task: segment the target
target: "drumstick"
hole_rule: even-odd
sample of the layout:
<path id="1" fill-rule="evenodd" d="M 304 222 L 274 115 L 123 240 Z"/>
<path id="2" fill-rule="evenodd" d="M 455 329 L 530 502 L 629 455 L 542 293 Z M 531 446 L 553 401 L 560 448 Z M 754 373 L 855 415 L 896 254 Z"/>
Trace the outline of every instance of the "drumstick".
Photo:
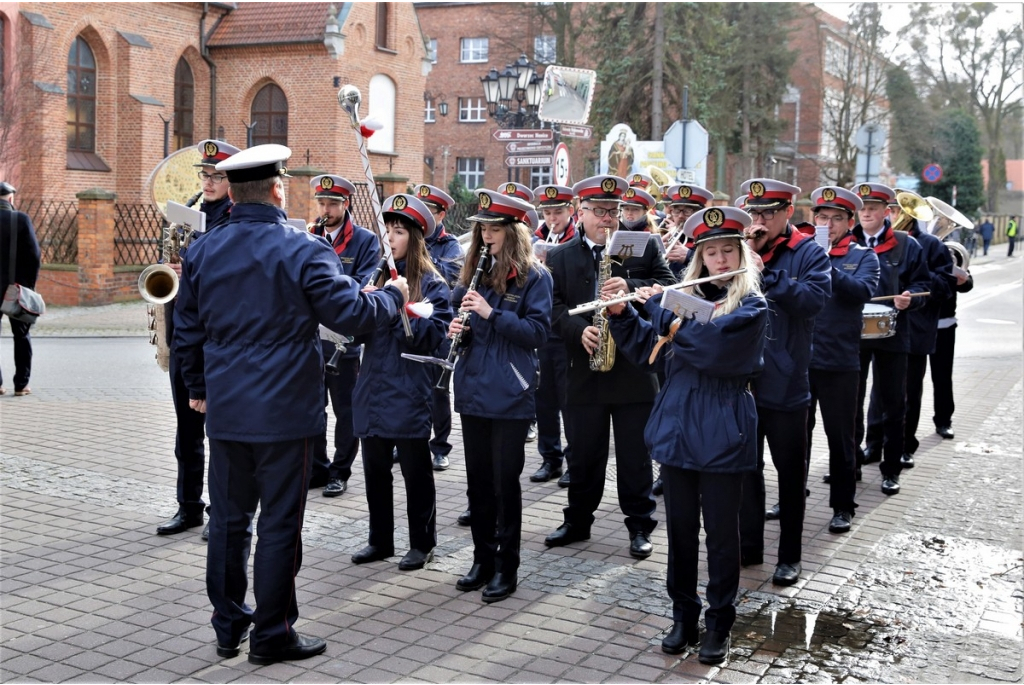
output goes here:
<path id="1" fill-rule="evenodd" d="M 901 296 L 902 295 L 889 295 L 885 296 L 873 297 L 870 301 L 873 302 L 889 301 Z M 930 292 L 921 292 L 919 293 L 910 293 L 907 297 L 915 297 L 926 296 L 930 295 Z"/>

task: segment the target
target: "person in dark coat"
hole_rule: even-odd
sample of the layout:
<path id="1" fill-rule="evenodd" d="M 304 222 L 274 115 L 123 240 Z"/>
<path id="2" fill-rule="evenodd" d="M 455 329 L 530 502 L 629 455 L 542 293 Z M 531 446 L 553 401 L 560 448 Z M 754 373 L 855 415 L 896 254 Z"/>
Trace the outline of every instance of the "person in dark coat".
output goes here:
<path id="1" fill-rule="evenodd" d="M 155 532 L 159 535 L 172 535 L 203 524 L 203 513 L 210 510 L 202 498 L 206 473 L 205 442 L 205 416 L 189 407 L 189 395 L 178 359 L 173 349 L 175 300 L 165 304 L 166 335 L 171 349 L 169 361 L 169 374 L 176 421 L 175 454 L 177 465 L 177 493 L 178 510 L 172 518 L 158 526 Z M 228 222 L 232 203 L 228 193 L 229 187 L 226 174 L 215 169 L 216 164 L 239 152 L 238 148 L 217 140 L 209 139 L 200 142 L 197 147 L 201 157 L 197 174 L 201 183 L 201 203 L 198 209 L 206 215 L 206 234 L 217 230 Z M 180 260 L 168 264 L 181 276 Z M 201 540 L 208 540 L 209 528 L 208 522 L 201 534 Z M 187 251 L 187 246 L 179 250 L 179 257 L 183 258 Z M 200 233 L 194 240 L 202 238 Z"/>
<path id="2" fill-rule="evenodd" d="M 410 548 L 398 565 L 400 570 L 420 569 L 432 559 L 436 538 L 436 514 L 434 480 L 428 440 L 431 426 L 429 400 L 434 389 L 433 366 L 403 358 L 401 354 L 431 355 L 437 350 L 452 319 L 449 289 L 442 276 L 435 270 L 425 245 L 425 237 L 434 231 L 434 220 L 426 204 L 412 195 L 396 194 L 383 202 L 383 217 L 387 227 L 391 249 L 399 274 L 407 277 L 411 302 L 430 301 L 433 313 L 427 318 L 410 315 L 412 341 L 407 339 L 401 322 L 386 324 L 371 334 L 356 339 L 364 344 L 362 365 L 353 394 L 354 434 L 361 439 L 369 518 L 369 546 L 351 556 L 353 563 L 360 564 L 386 559 L 395 553 L 392 476 L 393 451 L 397 449 L 406 491 Z"/>
<path id="3" fill-rule="evenodd" d="M 325 408 L 328 400 L 335 417 L 333 458 L 328 459 L 326 428 L 324 436 L 315 442 L 311 488 L 323 487 L 323 497 L 335 498 L 345 493 L 359 445 L 352 429 L 352 394 L 360 368 L 360 345 L 346 345 L 344 351 L 336 361 L 335 373 L 325 373 Z M 344 177 L 329 174 L 314 177 L 310 181 L 321 217 L 309 228 L 313 234 L 325 238 L 331 245 L 341 264 L 343 273 L 364 284 L 377 265 L 380 249 L 378 234 L 353 223 L 351 210 L 351 199 L 356 187 Z M 337 348 L 336 338 L 352 338 L 350 331 L 338 330 L 331 333 L 324 331 L 322 342 L 324 358 L 331 361 Z"/>
<path id="4" fill-rule="evenodd" d="M 952 295 L 942 306 L 940 310 L 935 351 L 929 358 L 933 391 L 933 421 L 936 433 L 944 439 L 950 440 L 955 437 L 952 421 L 955 410 L 953 387 L 953 371 L 956 331 L 958 324 L 956 316 L 957 293 L 970 292 L 974 287 L 973 277 L 967 268 L 967 258 L 963 257 L 964 263 L 954 264 L 954 275 L 957 279 L 957 285 Z"/>
<path id="5" fill-rule="evenodd" d="M 579 182 L 572 189 L 579 199 L 582 231 L 577 238 L 550 251 L 547 262 L 554 280 L 553 326 L 565 344 L 568 358 L 566 405 L 568 439 L 573 447 L 573 464 L 563 524 L 545 538 L 545 546 L 558 547 L 589 539 L 594 515 L 603 497 L 611 431 L 614 424 L 618 502 L 624 515 L 630 555 L 646 559 L 653 551 L 650 535 L 657 523 L 654 517 L 656 502 L 652 494 L 653 474 L 649 454 L 643 441 L 643 428 L 649 417 L 658 388 L 657 376 L 651 369 L 640 369 L 617 353 L 609 371 L 590 370 L 591 357 L 601 343 L 599 329 L 593 325 L 594 314 L 569 315 L 569 310 L 607 293 L 630 292 L 642 286 L 673 284 L 676 280 L 654 241 L 661 239 L 651 234 L 643 254 L 631 257 L 610 256 L 610 275 L 598 293 L 599 270 L 604 262 L 604 250 L 619 228 L 618 205 L 628 186 L 624 179 L 614 176 L 596 176 Z"/>
<path id="6" fill-rule="evenodd" d="M 706 207 L 713 199 L 713 193 L 706 188 L 693 184 L 673 184 L 664 191 L 664 200 L 667 204 L 668 217 L 662 225 L 662 239 L 667 248 L 672 239 L 676 237 L 688 218 L 698 211 Z M 668 252 L 666 257 L 674 274 L 679 276 L 686 270 L 689 260 L 689 253 L 694 245 L 684 236 L 680 236 Z"/>
<path id="7" fill-rule="evenodd" d="M 728 656 L 740 575 L 739 511 L 744 474 L 757 470 L 757 413 L 749 382 L 762 369 L 768 309 L 760 290 L 758 270 L 742 235 L 751 219 L 743 210 L 727 207 L 700 210 L 684 223 L 684 231 L 695 240 L 695 255 L 683 280 L 696 279 L 741 270 L 745 273 L 685 288 L 682 292 L 715 304 L 710 320 L 704 324 L 660 306 L 664 296 L 655 294 L 645 305 L 651 322 L 644 321 L 630 306 L 609 306 L 611 330 L 619 348 L 638 368 L 653 363 L 663 368 L 666 380 L 645 428 L 645 440 L 653 459 L 661 464 L 668 534 L 667 589 L 673 605 L 673 627 L 662 643 L 662 651 L 674 655 L 699 642 L 698 624 L 703 602 L 698 594 L 699 536 L 702 514 L 706 535 L 708 578 L 706 597 L 710 606 L 704 616 L 707 631 L 699 652 L 700 663 L 719 664 Z M 659 353 L 660 346 L 667 341 L 668 349 Z"/>
<path id="8" fill-rule="evenodd" d="M 792 227 L 793 203 L 801 188 L 772 179 L 752 179 L 743 183 L 741 190 L 747 193 L 745 208 L 752 218 L 749 242 L 762 265 L 762 287 L 769 306 L 768 334 L 763 373 L 754 380 L 753 389 L 758 411 L 758 470 L 746 476 L 741 513 L 742 558 L 744 566 L 763 563 L 765 509 L 764 446 L 767 441 L 778 476 L 780 538 L 773 584 L 790 586 L 798 580 L 802 569 L 802 536 L 805 505 L 807 443 L 806 422 L 811 397 L 808 376 L 814 319 L 822 310 L 831 294 L 831 267 L 826 254 L 815 241 Z"/>
<path id="9" fill-rule="evenodd" d="M 987 256 L 989 248 L 995 232 L 995 227 L 990 218 L 985 218 L 978 228 L 983 244 L 983 256 Z"/>
<path id="10" fill-rule="evenodd" d="M 414 187 L 413 194 L 425 204 L 434 219 L 435 228 L 426 238 L 426 245 L 431 261 L 449 288 L 454 287 L 464 262 L 462 250 L 457 238 L 447 232 L 444 222 L 448 211 L 455 203 L 454 199 L 438 187 L 424 184 Z M 441 377 L 442 370 L 440 366 L 427 367 L 435 380 L 431 398 L 431 419 L 434 435 L 429 444 L 432 455 L 434 471 L 442 471 L 450 467 L 449 456 L 453 446 L 448 442 L 452 425 L 450 394 L 445 390 L 438 389 L 436 385 Z M 435 353 L 438 358 L 447 358 L 449 351 L 448 339 L 443 336 L 441 345 Z"/>
<path id="11" fill-rule="evenodd" d="M 16 188 L 7 182 L 0 182 L 0 256 L 0 298 L 5 294 L 9 285 L 15 283 L 34 290 L 40 267 L 40 250 L 31 219 L 27 214 L 15 210 L 12 203 Z M 15 363 L 14 386 L 14 396 L 22 396 L 30 394 L 29 382 L 31 373 L 32 352 L 30 330 L 31 324 L 7 318 L 12 330 Z M 17 243 L 14 273 L 10 272 L 10 245 L 13 236 Z M 0 371 L 0 395 L 6 394 Z"/>
<path id="12" fill-rule="evenodd" d="M 326 641 L 297 634 L 293 626 L 299 616 L 295 580 L 302 561 L 301 532 L 312 464 L 313 442 L 326 431 L 323 407 L 323 354 L 317 324 L 362 335 L 395 320 L 408 295 L 404 277 L 375 292 L 361 293 L 359 283 L 344 275 L 336 255 L 324 240 L 286 224 L 282 165 L 291 150 L 281 145 L 259 145 L 219 163 L 216 170 L 227 173 L 234 203 L 229 224 L 193 244 L 185 257 L 176 309 L 175 346 L 193 409 L 206 413 L 210 450 L 209 485 L 212 510 L 208 548 L 206 582 L 219 656 L 236 657 L 252 626 L 249 662 L 260 665 L 311 657 L 326 650 Z M 256 612 L 246 604 L 247 567 L 257 506 L 261 510 L 253 571 Z"/>
<path id="13" fill-rule="evenodd" d="M 860 375 L 860 346 L 863 323 L 863 307 L 873 296 L 879 277 L 878 259 L 874 252 L 854 243 L 852 231 L 856 215 L 863 204 L 857 195 L 843 188 L 826 186 L 817 189 L 810 194 L 815 225 L 828 226 L 830 247 L 828 253 L 831 269 L 832 295 L 814 321 L 812 358 L 809 367 L 811 402 L 808 413 L 807 436 L 807 466 L 809 470 L 816 411 L 819 404 L 828 446 L 830 495 L 828 504 L 834 513 L 827 529 L 836 534 L 849 532 L 856 508 L 856 456 L 855 421 Z"/>
<path id="14" fill-rule="evenodd" d="M 539 366 L 536 350 L 546 342 L 550 333 L 552 286 L 548 270 L 533 258 L 527 217 L 532 207 L 518 198 L 478 188 L 479 211 L 470 217 L 472 237 L 467 253 L 468 257 L 451 301 L 460 303 L 460 314 L 450 325 L 449 336 L 458 336 L 461 353 L 454 370 L 454 408 L 460 415 L 463 429 L 474 554 L 470 571 L 455 584 L 461 592 L 484 588 L 481 599 L 488 603 L 502 601 L 517 590 L 522 522 L 521 474 L 525 463 L 526 434 L 536 414 L 535 400 Z M 479 268 L 482 274 L 474 291 L 469 288 Z"/>

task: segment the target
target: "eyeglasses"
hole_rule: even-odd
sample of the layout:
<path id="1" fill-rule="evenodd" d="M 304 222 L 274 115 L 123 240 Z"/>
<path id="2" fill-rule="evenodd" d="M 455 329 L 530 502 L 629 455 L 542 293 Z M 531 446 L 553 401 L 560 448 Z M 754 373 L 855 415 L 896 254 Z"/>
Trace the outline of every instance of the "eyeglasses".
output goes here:
<path id="1" fill-rule="evenodd" d="M 218 184 L 222 182 L 227 178 L 225 174 L 209 174 L 204 171 L 200 171 L 197 176 L 203 181 L 210 180 Z"/>
<path id="2" fill-rule="evenodd" d="M 609 209 L 594 207 L 581 207 L 580 209 L 592 212 L 596 218 L 603 218 L 610 215 L 614 215 L 617 209 Z"/>
<path id="3" fill-rule="evenodd" d="M 776 215 L 779 210 L 778 209 L 758 210 L 749 210 L 748 208 L 747 212 L 751 217 L 752 219 L 756 220 L 760 218 L 766 221 L 770 221 L 775 218 Z"/>
<path id="4" fill-rule="evenodd" d="M 823 225 L 833 224 L 836 225 L 840 225 L 850 220 L 844 216 L 828 216 L 817 214 L 813 216 L 816 224 Z"/>

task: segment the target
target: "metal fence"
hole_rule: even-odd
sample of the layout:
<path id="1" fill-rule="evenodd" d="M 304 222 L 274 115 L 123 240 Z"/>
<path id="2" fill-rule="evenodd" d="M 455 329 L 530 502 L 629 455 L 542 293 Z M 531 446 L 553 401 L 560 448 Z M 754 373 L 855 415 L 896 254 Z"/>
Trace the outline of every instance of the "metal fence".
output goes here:
<path id="1" fill-rule="evenodd" d="M 16 209 L 27 214 L 32 221 L 41 250 L 41 261 L 45 264 L 77 264 L 77 247 L 78 228 L 77 219 L 78 211 L 77 204 L 72 201 L 38 200 L 28 200 L 17 204 Z"/>
<path id="2" fill-rule="evenodd" d="M 164 217 L 153 204 L 129 204 L 115 203 L 114 266 L 137 265 L 149 265 L 159 261 L 161 254 L 161 244 L 165 222 Z"/>

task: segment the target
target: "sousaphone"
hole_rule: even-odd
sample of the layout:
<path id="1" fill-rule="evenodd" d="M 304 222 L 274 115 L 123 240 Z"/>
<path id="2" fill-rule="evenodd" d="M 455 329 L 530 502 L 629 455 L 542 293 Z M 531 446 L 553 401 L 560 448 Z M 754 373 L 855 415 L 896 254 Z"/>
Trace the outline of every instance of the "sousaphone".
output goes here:
<path id="1" fill-rule="evenodd" d="M 943 240 L 960 227 L 973 230 L 974 224 L 971 220 L 958 210 L 947 203 L 937 198 L 930 196 L 925 198 L 935 211 L 937 217 L 929 224 L 928 231 L 944 242 L 947 247 L 956 266 L 965 271 L 969 268 L 970 258 L 968 250 L 959 242 Z"/>

